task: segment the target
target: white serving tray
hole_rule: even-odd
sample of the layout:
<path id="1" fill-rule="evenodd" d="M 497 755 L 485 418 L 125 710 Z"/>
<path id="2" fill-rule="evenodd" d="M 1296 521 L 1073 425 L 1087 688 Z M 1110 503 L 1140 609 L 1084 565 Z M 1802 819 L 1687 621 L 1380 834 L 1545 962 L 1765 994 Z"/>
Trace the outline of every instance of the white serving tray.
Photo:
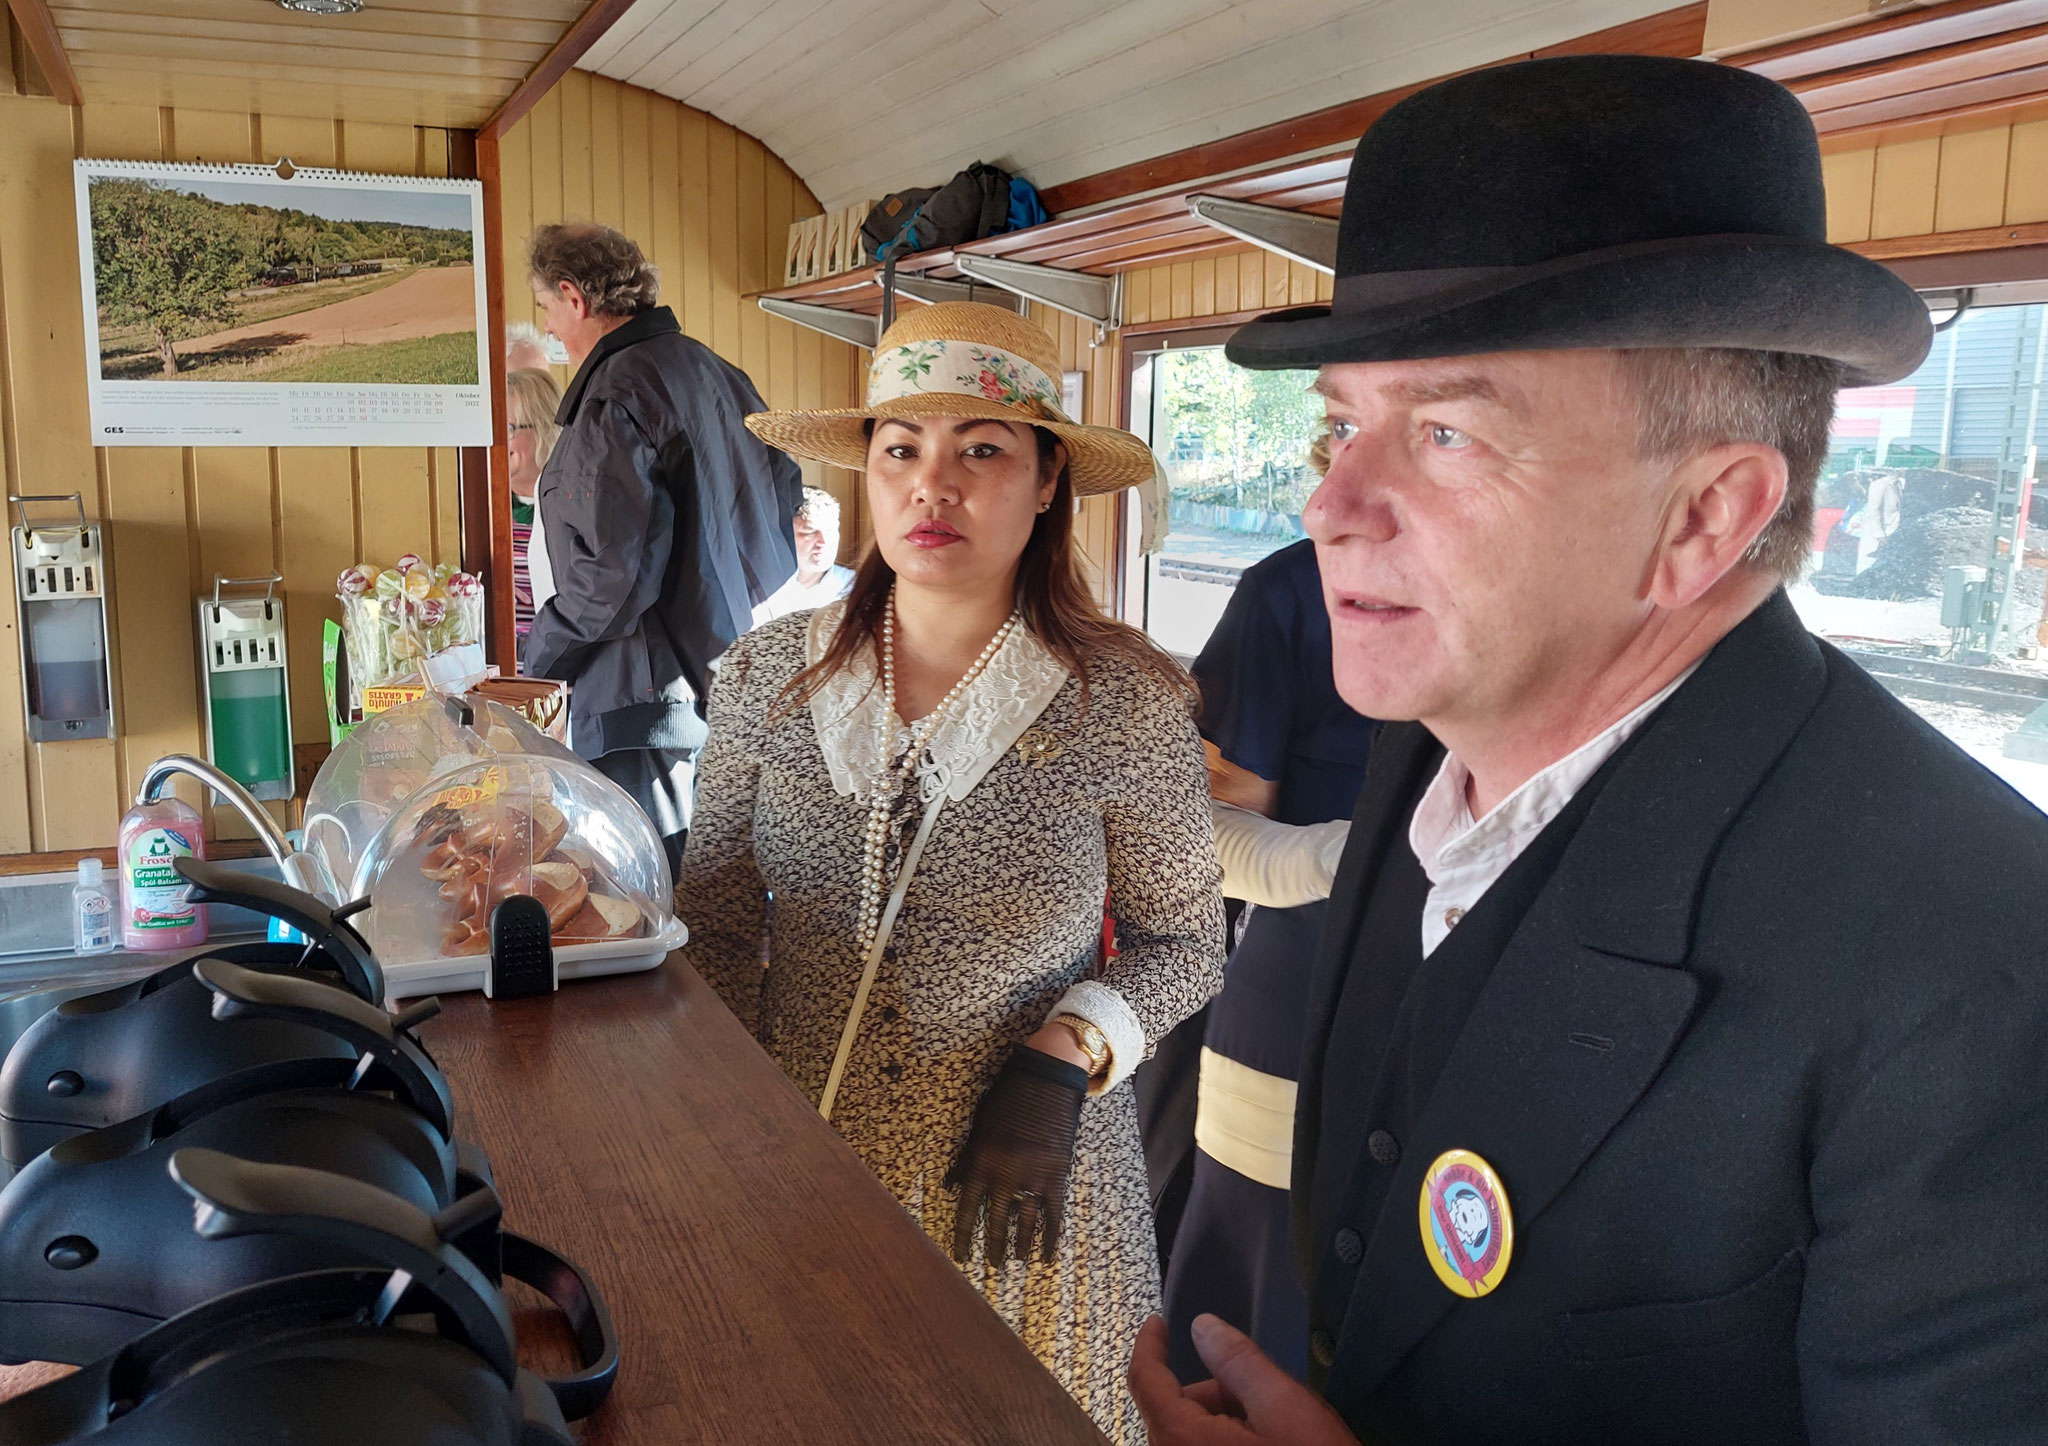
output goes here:
<path id="1" fill-rule="evenodd" d="M 669 952 L 687 943 L 688 929 L 680 919 L 675 919 L 658 935 L 556 947 L 554 954 L 559 978 L 564 981 L 644 971 L 658 966 Z M 381 961 L 389 999 L 482 989 L 488 969 L 488 959 L 482 955 L 453 958 L 439 957 L 415 961 Z"/>

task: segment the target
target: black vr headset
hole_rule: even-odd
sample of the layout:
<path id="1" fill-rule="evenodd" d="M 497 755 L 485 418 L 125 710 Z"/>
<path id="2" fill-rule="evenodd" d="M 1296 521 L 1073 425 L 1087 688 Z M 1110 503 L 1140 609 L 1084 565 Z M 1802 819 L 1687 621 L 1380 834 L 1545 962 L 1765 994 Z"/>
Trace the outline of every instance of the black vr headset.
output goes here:
<path id="1" fill-rule="evenodd" d="M 219 1021 L 287 1020 L 346 1043 L 352 1057 L 306 1059 L 279 1066 L 245 1067 L 127 1121 L 65 1139 L 27 1164 L 0 1192 L 0 1359 L 83 1363 L 114 1349 L 151 1325 L 219 1295 L 283 1275 L 362 1263 L 345 1248 L 267 1232 L 210 1244 L 191 1233 L 189 1201 L 166 1169 L 173 1154 L 201 1147 L 261 1163 L 319 1169 L 372 1185 L 432 1215 L 481 1193 L 496 1204 L 482 1152 L 454 1141 L 446 1083 L 395 1018 L 352 995 L 305 978 L 261 974 L 210 957 L 196 962 L 190 976 L 213 1000 Z M 456 1242 L 490 1278 L 500 1271 L 496 1208 L 478 1213 L 471 1234 Z"/>
<path id="2" fill-rule="evenodd" d="M 539 1244 L 501 1230 L 502 1210 L 482 1151 L 455 1136 L 448 1083 L 413 1031 L 439 1009 L 431 999 L 395 1015 L 384 1010 L 382 971 L 347 915 L 289 887 L 178 860 L 195 896 L 284 918 L 308 936 L 307 946 L 253 945 L 211 951 L 132 984 L 69 1002 L 30 1028 L 0 1069 L 0 1141 L 20 1169 L 0 1192 L 0 1359 L 79 1363 L 81 1373 L 0 1408 L 0 1443 L 113 1441 L 552 1443 L 607 1396 L 619 1350 L 603 1303 L 584 1272 Z M 513 1368 L 511 1324 L 497 1286 L 506 1277 L 534 1286 L 566 1314 L 581 1357 L 575 1374 L 547 1381 Z M 466 1434 L 435 1434 L 454 1418 Z"/>
<path id="3" fill-rule="evenodd" d="M 359 1265 L 307 1271 L 233 1291 L 167 1320 L 76 1373 L 0 1406 L 0 1441 L 10 1446 L 146 1446 L 363 1446 L 569 1446 L 567 1423 L 595 1408 L 609 1388 L 617 1350 L 601 1302 L 578 1270 L 538 1247 L 506 1236 L 508 1266 L 564 1306 L 587 1364 L 585 1372 L 553 1387 L 517 1366 L 513 1323 L 500 1291 L 457 1242 L 498 1206 L 486 1188 L 435 1214 L 359 1179 L 301 1167 L 254 1163 L 209 1149 L 188 1148 L 171 1155 L 167 1174 L 197 1208 L 189 1217 L 206 1244 L 264 1237 L 304 1243 L 309 1255 L 351 1255 Z"/>
<path id="4" fill-rule="evenodd" d="M 326 1079 L 338 1062 L 354 1067 L 363 1054 L 356 1039 L 335 1029 L 328 1015 L 305 1006 L 220 1013 L 215 992 L 194 976 L 194 965 L 207 959 L 292 978 L 335 998 L 375 1007 L 384 1004 L 383 975 L 366 941 L 346 920 L 368 901 L 331 909 L 312 895 L 258 877 L 181 857 L 174 864 L 198 901 L 231 904 L 286 921 L 306 935 L 307 945 L 256 943 L 218 948 L 170 966 L 145 979 L 67 1001 L 29 1027 L 0 1067 L 0 1179 L 65 1138 L 130 1119 L 245 1071 L 264 1071 L 275 1087 Z M 427 1015 L 417 1011 L 396 1017 L 401 1034 Z M 437 1080 L 439 1073 L 415 1039 L 411 1048 Z"/>

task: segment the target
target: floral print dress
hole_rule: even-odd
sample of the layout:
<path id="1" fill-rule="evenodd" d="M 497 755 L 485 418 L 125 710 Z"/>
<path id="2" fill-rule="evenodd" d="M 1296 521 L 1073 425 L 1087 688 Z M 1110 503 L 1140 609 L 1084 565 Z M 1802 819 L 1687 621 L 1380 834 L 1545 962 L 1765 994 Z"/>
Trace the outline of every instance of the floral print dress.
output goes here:
<path id="1" fill-rule="evenodd" d="M 987 1263 L 978 1240 L 966 1274 L 1113 1441 L 1137 1446 L 1145 1432 L 1122 1379 L 1138 1327 L 1160 1305 L 1160 1281 L 1131 1071 L 1159 1038 L 1218 991 L 1223 971 L 1223 925 L 1203 752 L 1184 703 L 1153 674 L 1110 657 L 1090 670 L 1088 696 L 1030 633 L 1019 627 L 938 728 L 892 819 L 889 878 L 931 800 L 945 795 L 881 962 L 835 1102 L 831 1121 L 942 1249 L 952 1240 L 957 1194 L 941 1184 L 964 1143 L 976 1104 L 1011 1052 L 1056 1012 L 1079 1013 L 1105 1030 L 1116 1058 L 1084 1106 L 1056 1259 Z M 847 667 L 806 707 L 776 706 L 784 687 L 828 641 L 844 604 L 768 623 L 739 640 L 723 660 L 710 702 L 710 736 L 699 758 L 697 809 L 676 898 L 692 937 L 684 954 L 814 1102 L 821 1096 L 863 968 L 856 941 L 868 781 L 909 741 L 899 719 L 883 717 L 871 658 Z M 1117 920 L 1120 953 L 1095 977 L 1105 895 Z M 769 966 L 760 964 L 763 929 L 770 933 Z"/>

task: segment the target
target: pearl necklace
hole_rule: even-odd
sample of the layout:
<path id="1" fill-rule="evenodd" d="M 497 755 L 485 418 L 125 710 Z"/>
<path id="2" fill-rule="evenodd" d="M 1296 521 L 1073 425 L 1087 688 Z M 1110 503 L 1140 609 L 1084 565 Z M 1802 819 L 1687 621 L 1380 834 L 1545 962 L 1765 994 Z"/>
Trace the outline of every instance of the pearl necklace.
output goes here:
<path id="1" fill-rule="evenodd" d="M 865 958 L 880 931 L 884 897 L 885 861 L 890 818 L 897 793 L 914 769 L 950 708 L 984 671 L 1022 620 L 1013 610 L 974 662 L 919 725 L 905 753 L 869 784 L 871 802 L 865 837 L 858 951 Z M 884 750 L 885 759 L 895 742 L 896 696 L 893 651 L 895 611 L 893 589 L 883 616 L 880 642 L 883 728 L 888 735 Z"/>

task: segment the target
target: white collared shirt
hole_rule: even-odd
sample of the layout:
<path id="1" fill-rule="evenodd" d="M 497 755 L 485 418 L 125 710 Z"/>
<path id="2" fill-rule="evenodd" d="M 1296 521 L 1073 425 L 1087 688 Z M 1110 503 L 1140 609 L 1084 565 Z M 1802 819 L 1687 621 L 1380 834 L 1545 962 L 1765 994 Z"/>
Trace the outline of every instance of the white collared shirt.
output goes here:
<path id="1" fill-rule="evenodd" d="M 1431 885 L 1421 921 L 1422 953 L 1426 959 L 1535 838 L 1558 816 L 1580 788 L 1694 672 L 1697 662 L 1655 695 L 1565 757 L 1537 772 L 1475 822 L 1468 807 L 1470 771 L 1455 755 L 1448 754 L 1410 819 L 1409 842 Z"/>

